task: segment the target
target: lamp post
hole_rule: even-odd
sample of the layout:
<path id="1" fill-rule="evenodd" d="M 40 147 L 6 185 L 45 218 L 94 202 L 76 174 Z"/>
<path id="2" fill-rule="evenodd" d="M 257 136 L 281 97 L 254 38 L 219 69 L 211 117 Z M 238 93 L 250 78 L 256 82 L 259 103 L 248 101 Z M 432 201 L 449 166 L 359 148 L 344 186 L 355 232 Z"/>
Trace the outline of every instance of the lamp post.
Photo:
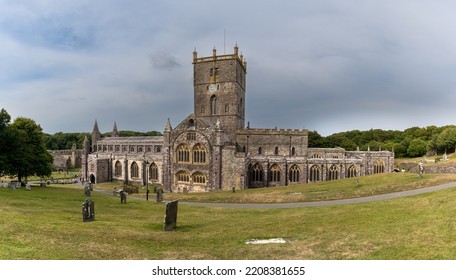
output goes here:
<path id="1" fill-rule="evenodd" d="M 149 169 L 148 167 L 149 163 L 150 162 L 146 161 L 146 201 L 150 200 L 149 199 L 149 188 L 148 184 L 149 176 Z"/>

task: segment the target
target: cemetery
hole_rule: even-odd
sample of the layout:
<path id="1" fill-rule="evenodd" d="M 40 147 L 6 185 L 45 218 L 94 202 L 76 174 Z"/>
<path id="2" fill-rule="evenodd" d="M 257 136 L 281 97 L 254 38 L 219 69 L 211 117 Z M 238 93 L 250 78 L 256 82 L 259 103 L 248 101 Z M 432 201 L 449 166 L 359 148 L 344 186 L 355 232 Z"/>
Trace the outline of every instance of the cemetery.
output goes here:
<path id="1" fill-rule="evenodd" d="M 447 183 L 456 180 L 455 175 L 433 174 L 424 174 L 422 179 L 418 174 L 406 172 L 373 175 L 361 178 L 356 183 L 353 178 L 340 181 L 272 188 L 191 194 L 152 193 L 163 202 L 145 199 L 145 191 L 141 189 L 139 194 L 130 194 L 123 204 L 120 195 L 113 196 L 112 186 L 94 184 L 89 198 L 84 192 L 85 187 L 81 184 L 51 184 L 44 187 L 32 184 L 30 192 L 24 186 L 15 190 L 7 187 L 0 188 L 1 233 L 4 237 L 0 253 L 0 259 L 104 259 L 108 260 L 127 259 L 350 259 L 454 259 L 456 255 L 450 244 L 456 243 L 454 212 L 455 188 L 409 197 L 360 204 L 318 207 L 271 208 L 240 207 L 245 203 L 267 203 L 328 200 L 346 198 L 419 188 Z M 236 203 L 239 207 L 193 205 L 188 201 Z"/>

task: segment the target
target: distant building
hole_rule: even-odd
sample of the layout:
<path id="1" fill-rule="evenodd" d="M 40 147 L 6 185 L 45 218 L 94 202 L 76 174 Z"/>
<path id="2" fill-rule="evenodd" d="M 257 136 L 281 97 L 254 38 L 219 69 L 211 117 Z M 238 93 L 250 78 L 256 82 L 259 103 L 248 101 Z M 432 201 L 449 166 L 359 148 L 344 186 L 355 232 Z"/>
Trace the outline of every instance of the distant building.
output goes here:
<path id="1" fill-rule="evenodd" d="M 83 177 L 95 183 L 110 181 L 123 181 L 124 183 L 157 184 L 163 185 L 165 190 L 174 192 L 242 189 L 334 180 L 392 171 L 394 164 L 394 153 L 389 151 L 347 151 L 341 148 L 324 149 L 320 148 L 308 148 L 308 131 L 295 129 L 261 129 L 245 127 L 245 112 L 247 64 L 236 45 L 232 54 L 218 56 L 214 48 L 212 56 L 198 58 L 195 50 L 193 54 L 194 80 L 194 112 L 173 128 L 169 120 L 166 123 L 163 136 L 145 137 L 119 137 L 115 123 L 111 137 L 102 138 L 96 121 L 92 133 L 92 148 L 85 140 L 82 164 Z"/>

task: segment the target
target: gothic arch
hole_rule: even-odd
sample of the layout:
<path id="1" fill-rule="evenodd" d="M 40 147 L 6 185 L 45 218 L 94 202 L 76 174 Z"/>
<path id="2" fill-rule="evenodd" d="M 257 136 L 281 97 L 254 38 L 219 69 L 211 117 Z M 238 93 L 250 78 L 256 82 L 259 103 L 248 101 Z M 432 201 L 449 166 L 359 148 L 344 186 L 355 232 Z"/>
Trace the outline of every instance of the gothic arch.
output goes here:
<path id="1" fill-rule="evenodd" d="M 199 143 L 194 145 L 192 150 L 193 152 L 193 163 L 202 164 L 206 163 L 207 162 L 206 157 L 207 159 L 206 153 L 207 155 L 206 148 L 201 144 Z"/>
<path id="2" fill-rule="evenodd" d="M 289 170 L 289 180 L 292 184 L 293 183 L 299 182 L 300 175 L 300 171 L 299 167 L 295 164 L 291 166 Z"/>
<path id="3" fill-rule="evenodd" d="M 318 165 L 314 165 L 312 166 L 311 166 L 309 174 L 309 181 L 312 182 L 316 182 L 320 181 L 320 173 L 321 173 L 320 169 Z"/>
<path id="4" fill-rule="evenodd" d="M 385 162 L 383 160 L 380 159 L 376 160 L 376 161 L 374 165 L 374 174 L 383 173 L 385 172 Z"/>
<path id="5" fill-rule="evenodd" d="M 158 181 L 159 179 L 159 173 L 158 166 L 153 162 L 149 167 L 149 180 L 152 181 Z"/>
<path id="6" fill-rule="evenodd" d="M 211 113 L 212 115 L 216 115 L 218 112 L 217 108 L 217 104 L 218 98 L 214 95 L 213 95 L 210 100 L 211 109 Z"/>
<path id="7" fill-rule="evenodd" d="M 176 173 L 176 181 L 179 183 L 189 183 L 190 181 L 190 177 L 188 172 L 182 170 Z"/>
<path id="8" fill-rule="evenodd" d="M 264 175 L 263 167 L 258 163 L 256 163 L 249 168 L 249 177 L 250 185 L 253 186 L 259 186 L 257 185 L 263 186 L 263 173 Z"/>
<path id="9" fill-rule="evenodd" d="M 117 177 L 122 177 L 122 173 L 123 167 L 122 169 L 122 164 L 118 159 L 115 164 L 114 176 Z"/>
<path id="10" fill-rule="evenodd" d="M 339 179 L 339 171 L 337 166 L 335 165 L 333 165 L 329 168 L 328 173 L 328 178 L 327 176 L 328 181 L 335 180 Z"/>
<path id="11" fill-rule="evenodd" d="M 198 171 L 192 174 L 192 179 L 193 183 L 197 184 L 206 185 L 207 181 L 207 180 L 206 176 L 202 173 Z"/>
<path id="12" fill-rule="evenodd" d="M 281 179 L 281 168 L 276 164 L 274 164 L 270 167 L 269 172 L 269 181 L 275 183 L 279 183 Z"/>
<path id="13" fill-rule="evenodd" d="M 139 167 L 137 163 L 135 162 L 133 162 L 130 167 L 130 177 L 133 178 L 140 178 L 139 175 Z"/>
<path id="14" fill-rule="evenodd" d="M 355 165 L 352 165 L 348 168 L 347 173 L 347 178 L 357 177 L 357 170 Z"/>
<path id="15" fill-rule="evenodd" d="M 176 162 L 181 163 L 179 162 L 188 163 L 190 162 L 190 150 L 187 144 L 183 143 L 184 144 L 179 144 L 176 149 Z"/>

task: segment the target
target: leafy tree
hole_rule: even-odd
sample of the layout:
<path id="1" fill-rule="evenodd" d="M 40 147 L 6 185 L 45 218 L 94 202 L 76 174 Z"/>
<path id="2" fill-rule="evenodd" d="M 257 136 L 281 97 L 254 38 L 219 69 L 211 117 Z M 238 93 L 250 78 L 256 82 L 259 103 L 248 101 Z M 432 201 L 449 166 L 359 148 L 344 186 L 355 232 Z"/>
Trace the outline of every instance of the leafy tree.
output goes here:
<path id="1" fill-rule="evenodd" d="M 438 135 L 437 140 L 436 139 L 438 149 L 443 150 L 454 150 L 456 143 L 456 127 L 449 127 L 445 129 Z"/>
<path id="2" fill-rule="evenodd" d="M 425 155 L 427 151 L 427 142 L 421 139 L 415 139 L 411 141 L 409 146 L 408 147 L 407 152 L 408 156 L 413 157 L 417 157 Z"/>
<path id="3" fill-rule="evenodd" d="M 8 126 L 10 122 L 11 118 L 10 116 L 5 109 L 2 108 L 0 111 L 0 175 L 4 173 L 9 169 L 8 152 L 11 141 L 12 143 L 11 133 L 9 132 L 9 128 Z"/>
<path id="4" fill-rule="evenodd" d="M 16 175 L 21 182 L 22 178 L 33 175 L 42 176 L 50 176 L 52 171 L 52 165 L 53 159 L 51 154 L 46 149 L 41 127 L 38 125 L 31 119 L 19 117 L 11 124 L 11 134 L 14 135 L 15 145 L 11 147 L 9 154 L 11 155 L 10 161 L 11 167 L 8 171 L 9 175 Z"/>

